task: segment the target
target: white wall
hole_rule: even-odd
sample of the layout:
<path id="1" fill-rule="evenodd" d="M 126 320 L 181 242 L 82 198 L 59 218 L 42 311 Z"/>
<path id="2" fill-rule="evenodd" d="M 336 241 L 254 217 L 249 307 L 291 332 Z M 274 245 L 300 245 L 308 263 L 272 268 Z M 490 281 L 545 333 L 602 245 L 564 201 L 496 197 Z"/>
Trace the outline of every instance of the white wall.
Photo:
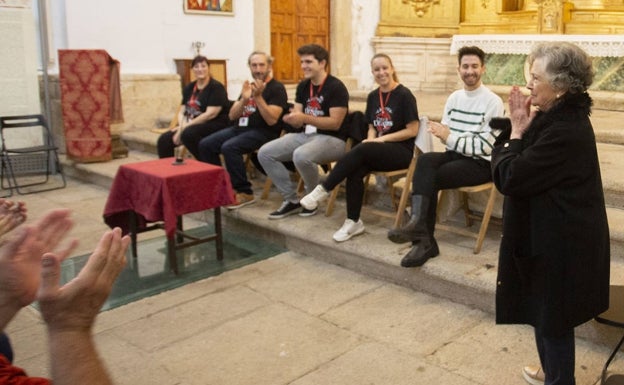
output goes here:
<path id="1" fill-rule="evenodd" d="M 35 114 L 40 112 L 38 83 L 37 76 L 37 59 L 36 30 L 30 5 L 23 2 L 18 5 L 12 6 L 0 5 L 0 45 L 2 49 L 2 55 L 0 59 L 0 115 L 12 115 Z"/>
<path id="2" fill-rule="evenodd" d="M 254 32 L 268 30 L 257 23 L 270 23 L 269 14 L 263 9 L 256 14 L 255 7 L 267 7 L 268 1 L 234 0 L 234 16 L 184 14 L 183 9 L 183 0 L 109 0 L 105 1 L 83 0 L 50 0 L 51 24 L 49 28 L 53 35 L 52 54 L 56 54 L 56 49 L 106 49 L 113 58 L 120 60 L 122 74 L 148 74 L 175 73 L 174 58 L 191 58 L 195 54 L 191 46 L 193 41 L 201 41 L 206 44 L 201 53 L 210 58 L 227 60 L 228 92 L 231 99 L 237 97 L 242 82 L 250 77 L 246 62 L 248 54 L 254 50 L 256 42 L 265 45 L 270 36 L 254 37 Z M 375 32 L 379 18 L 379 2 L 367 0 L 342 0 L 351 2 L 354 17 L 351 22 L 352 34 L 352 74 L 358 81 L 360 89 L 369 89 L 374 85 L 370 71 L 369 62 L 373 52 L 370 42 Z M 50 72 L 58 71 L 53 64 Z"/>
<path id="3" fill-rule="evenodd" d="M 109 0 L 105 1 L 65 0 L 55 0 L 51 2 L 53 19 L 51 29 L 54 35 L 55 51 L 62 48 L 73 49 L 106 49 L 113 58 L 120 60 L 122 73 L 129 74 L 150 74 L 175 73 L 174 58 L 191 58 L 196 55 L 191 42 L 200 41 L 206 43 L 201 53 L 210 58 L 228 60 L 227 66 L 229 89 L 234 94 L 238 94 L 240 82 L 248 77 L 246 62 L 247 55 L 253 50 L 254 6 L 253 0 L 235 0 L 233 16 L 185 14 L 183 10 L 183 0 Z"/>

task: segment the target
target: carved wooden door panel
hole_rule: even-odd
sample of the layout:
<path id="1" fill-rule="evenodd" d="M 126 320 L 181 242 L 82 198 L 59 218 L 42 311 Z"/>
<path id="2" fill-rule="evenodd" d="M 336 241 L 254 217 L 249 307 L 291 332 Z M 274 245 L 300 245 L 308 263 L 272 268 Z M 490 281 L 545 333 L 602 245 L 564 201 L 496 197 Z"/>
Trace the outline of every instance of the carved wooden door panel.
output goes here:
<path id="1" fill-rule="evenodd" d="M 329 50 L 329 0 L 271 0 L 270 4 L 271 10 L 271 55 L 276 59 L 273 68 L 274 77 L 285 83 L 297 83 L 301 78 L 299 58 L 296 51 L 300 45 L 315 43 L 323 46 Z"/>

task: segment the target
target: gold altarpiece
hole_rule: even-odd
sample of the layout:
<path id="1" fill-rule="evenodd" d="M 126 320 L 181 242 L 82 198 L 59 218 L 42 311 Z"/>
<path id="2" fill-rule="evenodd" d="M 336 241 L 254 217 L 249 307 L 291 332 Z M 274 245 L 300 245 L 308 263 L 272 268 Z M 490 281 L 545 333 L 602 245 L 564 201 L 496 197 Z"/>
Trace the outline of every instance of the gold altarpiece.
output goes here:
<path id="1" fill-rule="evenodd" d="M 377 30 L 377 36 L 429 37 L 448 37 L 458 34 L 599 34 L 622 34 L 624 30 L 624 0 L 459 0 L 381 0 L 381 15 Z"/>
<path id="2" fill-rule="evenodd" d="M 609 77 L 595 79 L 596 90 L 624 93 L 624 66 L 624 41 L 621 37 L 624 32 L 624 0 L 381 0 L 380 19 L 372 44 L 376 52 L 384 52 L 391 55 L 404 84 L 414 90 L 448 92 L 460 86 L 456 71 L 457 62 L 454 54 L 458 45 L 479 45 L 489 54 L 486 84 L 508 86 L 512 84 L 522 84 L 524 57 L 536 41 L 570 41 L 581 44 L 599 63 L 595 62 L 595 67 L 607 68 Z"/>

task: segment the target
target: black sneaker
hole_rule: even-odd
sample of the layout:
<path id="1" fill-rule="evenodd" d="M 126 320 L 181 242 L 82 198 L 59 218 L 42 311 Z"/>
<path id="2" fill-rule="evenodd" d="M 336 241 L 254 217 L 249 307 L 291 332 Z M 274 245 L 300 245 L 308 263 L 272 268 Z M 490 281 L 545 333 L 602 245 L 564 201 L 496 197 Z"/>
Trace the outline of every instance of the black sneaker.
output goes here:
<path id="1" fill-rule="evenodd" d="M 315 215 L 317 213 L 318 207 L 313 209 L 307 209 L 303 207 L 302 208 L 301 212 L 299 212 L 299 216 L 302 217 L 307 217 Z"/>
<path id="2" fill-rule="evenodd" d="M 279 209 L 269 214 L 268 219 L 281 219 L 294 214 L 301 212 L 302 206 L 298 203 L 293 203 L 288 201 L 284 201 Z"/>

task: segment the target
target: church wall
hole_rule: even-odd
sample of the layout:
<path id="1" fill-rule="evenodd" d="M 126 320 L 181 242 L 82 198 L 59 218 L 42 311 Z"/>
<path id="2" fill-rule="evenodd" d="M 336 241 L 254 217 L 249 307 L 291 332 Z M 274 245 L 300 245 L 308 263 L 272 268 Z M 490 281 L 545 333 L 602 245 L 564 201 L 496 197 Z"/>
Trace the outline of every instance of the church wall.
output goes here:
<path id="1" fill-rule="evenodd" d="M 104 49 L 114 58 L 121 62 L 122 98 L 125 122 L 111 129 L 121 131 L 151 128 L 157 119 L 174 111 L 181 98 L 179 90 L 175 88 L 176 71 L 173 58 L 192 58 L 195 54 L 192 42 L 199 41 L 206 43 L 200 52 L 210 58 L 227 60 L 228 95 L 232 100 L 238 96 L 242 83 L 250 77 L 246 56 L 255 49 L 270 51 L 270 0 L 234 0 L 234 16 L 184 14 L 182 0 L 153 0 L 90 2 L 79 0 L 55 0 L 50 2 L 52 40 L 50 73 L 58 73 L 56 49 Z M 373 84 L 369 64 L 373 51 L 371 44 L 379 16 L 379 5 L 366 0 L 332 0 L 332 9 L 332 68 L 351 88 L 368 87 Z M 49 86 L 53 101 L 52 111 L 56 115 L 59 103 L 58 80 L 52 79 Z M 162 108 L 172 101 L 176 102 L 169 108 Z M 358 24 L 352 17 L 356 17 L 364 24 Z M 60 114 L 53 119 L 61 123 Z"/>
<path id="2" fill-rule="evenodd" d="M 240 79 L 249 77 L 246 62 L 248 54 L 254 50 L 254 17 L 255 2 L 251 0 L 234 0 L 233 16 L 205 14 L 186 14 L 183 10 L 183 0 L 139 0 L 135 1 L 117 0 L 110 0 L 103 2 L 95 2 L 80 0 L 65 0 L 66 40 L 59 43 L 57 48 L 82 49 L 98 48 L 107 50 L 111 56 L 120 61 L 122 74 L 176 74 L 173 58 L 191 58 L 196 55 L 192 43 L 198 41 L 202 42 L 206 45 L 200 50 L 202 54 L 212 59 L 227 59 L 228 79 Z M 237 94 L 240 90 L 238 85 L 228 82 L 230 94 Z M 55 1 L 53 6 L 58 7 L 63 1 Z"/>

